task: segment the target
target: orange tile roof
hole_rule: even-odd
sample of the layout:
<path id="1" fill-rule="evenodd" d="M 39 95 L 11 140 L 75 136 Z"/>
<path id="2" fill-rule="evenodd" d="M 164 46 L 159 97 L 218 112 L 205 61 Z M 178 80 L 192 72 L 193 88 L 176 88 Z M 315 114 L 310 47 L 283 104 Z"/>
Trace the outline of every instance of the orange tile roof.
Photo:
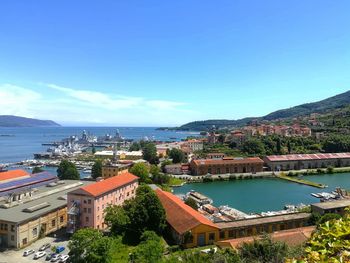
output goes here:
<path id="1" fill-rule="evenodd" d="M 167 221 L 179 234 L 183 234 L 188 231 L 201 224 L 209 226 L 218 229 L 218 227 L 211 221 L 197 211 L 192 208 L 184 203 L 181 199 L 169 192 L 163 191 L 157 188 L 156 193 L 162 204 L 166 212 L 166 217 Z"/>
<path id="2" fill-rule="evenodd" d="M 13 180 L 18 178 L 18 179 L 25 176 L 29 176 L 29 173 L 24 170 L 23 170 L 17 169 L 19 170 L 12 170 L 4 172 L 0 172 L 0 182 L 8 181 Z"/>
<path id="3" fill-rule="evenodd" d="M 309 226 L 307 227 L 303 227 L 299 228 L 280 231 L 275 232 L 271 234 L 271 239 L 275 241 L 284 242 L 289 245 L 292 246 L 296 246 L 301 244 L 307 241 L 311 236 L 315 229 L 315 226 Z M 240 246 L 244 243 L 254 242 L 254 239 L 261 239 L 261 236 L 252 236 L 248 237 L 245 237 L 227 240 L 225 240 L 217 242 L 217 246 L 218 245 L 222 247 L 227 247 L 236 248 Z"/>
<path id="4" fill-rule="evenodd" d="M 79 189 L 83 190 L 91 195 L 96 197 L 101 195 L 112 190 L 133 182 L 138 180 L 139 178 L 136 176 L 128 172 L 124 172 L 116 176 L 111 177 L 107 179 L 82 187 Z"/>
<path id="5" fill-rule="evenodd" d="M 230 164 L 242 164 L 261 163 L 265 163 L 260 158 L 256 157 L 253 157 L 249 158 L 235 158 L 217 159 L 201 159 L 193 160 L 193 162 L 197 165 L 211 165 Z"/>

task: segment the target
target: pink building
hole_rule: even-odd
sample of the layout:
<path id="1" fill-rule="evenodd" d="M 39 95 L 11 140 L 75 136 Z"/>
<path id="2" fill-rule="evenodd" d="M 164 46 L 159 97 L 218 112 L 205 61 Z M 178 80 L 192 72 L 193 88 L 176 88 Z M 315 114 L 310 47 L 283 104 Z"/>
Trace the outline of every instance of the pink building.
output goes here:
<path id="1" fill-rule="evenodd" d="M 122 205 L 124 201 L 135 197 L 137 186 L 138 188 L 138 177 L 128 172 L 124 172 L 119 175 L 85 186 L 70 192 L 67 195 L 68 222 L 67 223 L 67 232 L 72 233 L 80 228 L 89 227 L 97 229 L 104 229 L 107 227 L 104 223 L 104 209 L 109 205 Z"/>

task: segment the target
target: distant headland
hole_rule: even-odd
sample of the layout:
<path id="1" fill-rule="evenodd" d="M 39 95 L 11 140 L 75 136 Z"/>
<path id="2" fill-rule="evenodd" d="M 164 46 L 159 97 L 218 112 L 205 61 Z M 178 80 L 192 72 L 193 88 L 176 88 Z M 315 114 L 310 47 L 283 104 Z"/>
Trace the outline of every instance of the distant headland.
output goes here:
<path id="1" fill-rule="evenodd" d="M 61 125 L 51 120 L 42 120 L 17 116 L 11 115 L 0 115 L 0 127 L 48 127 L 52 126 L 53 127 L 57 127 L 61 126 Z"/>

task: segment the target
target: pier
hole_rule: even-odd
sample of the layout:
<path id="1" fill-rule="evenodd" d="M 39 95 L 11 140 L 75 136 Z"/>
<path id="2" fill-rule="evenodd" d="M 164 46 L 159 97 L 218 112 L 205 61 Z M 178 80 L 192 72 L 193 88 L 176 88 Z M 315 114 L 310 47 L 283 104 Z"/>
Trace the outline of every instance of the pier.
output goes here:
<path id="1" fill-rule="evenodd" d="M 291 176 L 284 175 L 283 173 L 279 175 L 276 175 L 277 178 L 293 182 L 300 184 L 302 184 L 318 188 L 324 188 L 328 187 L 326 185 L 317 183 L 302 179 L 290 177 Z"/>

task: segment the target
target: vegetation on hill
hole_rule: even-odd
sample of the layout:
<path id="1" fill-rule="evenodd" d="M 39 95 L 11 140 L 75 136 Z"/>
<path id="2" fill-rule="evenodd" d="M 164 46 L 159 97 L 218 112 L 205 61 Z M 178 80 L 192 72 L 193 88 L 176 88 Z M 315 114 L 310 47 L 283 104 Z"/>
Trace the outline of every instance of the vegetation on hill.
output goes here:
<path id="1" fill-rule="evenodd" d="M 271 121 L 279 119 L 289 119 L 309 115 L 313 113 L 325 114 L 329 112 L 336 111 L 340 109 L 348 107 L 350 103 L 350 91 L 316 102 L 304 104 L 286 109 L 279 110 L 271 113 L 262 117 L 250 117 L 237 120 L 212 120 L 196 121 L 188 123 L 176 128 L 178 130 L 205 131 L 209 130 L 214 124 L 216 128 L 222 129 L 225 128 L 239 127 L 247 124 L 253 120 L 264 121 Z"/>
<path id="2" fill-rule="evenodd" d="M 60 125 L 50 120 L 42 120 L 17 116 L 9 115 L 0 115 L 0 127 L 35 127 L 54 126 L 60 126 Z"/>

